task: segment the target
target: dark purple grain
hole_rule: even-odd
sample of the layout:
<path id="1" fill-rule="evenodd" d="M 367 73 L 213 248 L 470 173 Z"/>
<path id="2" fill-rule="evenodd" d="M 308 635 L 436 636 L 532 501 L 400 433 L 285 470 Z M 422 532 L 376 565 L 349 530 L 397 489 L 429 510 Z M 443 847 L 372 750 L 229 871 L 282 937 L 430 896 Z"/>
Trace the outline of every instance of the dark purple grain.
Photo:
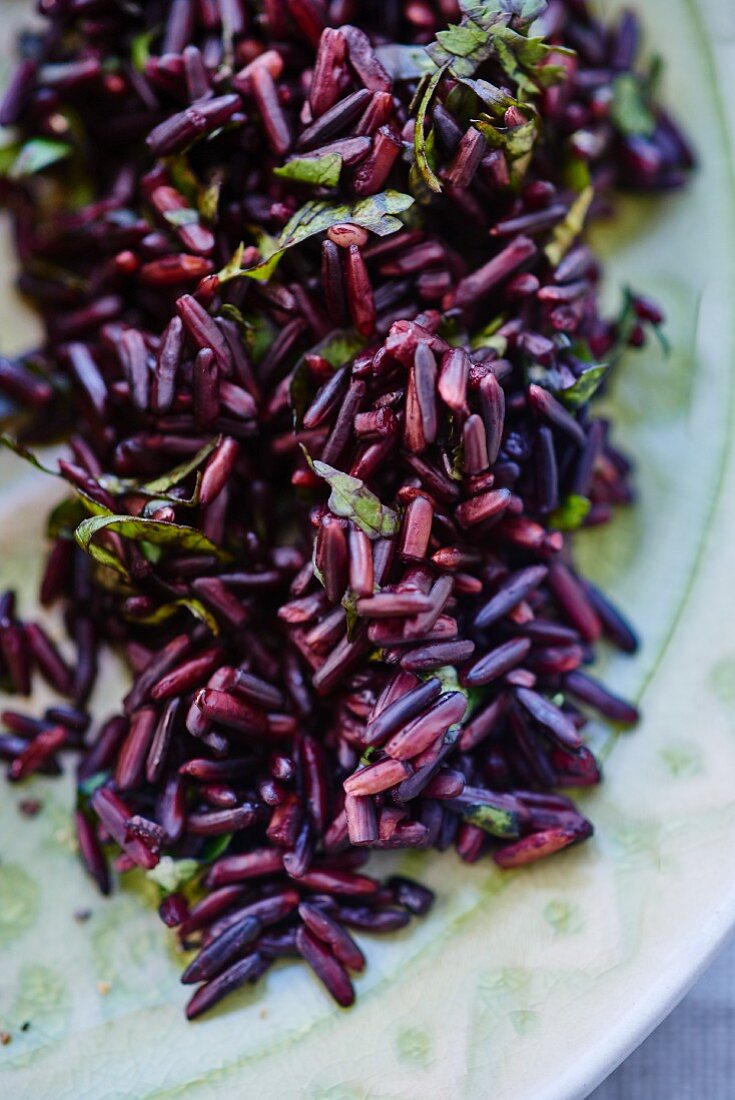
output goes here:
<path id="1" fill-rule="evenodd" d="M 354 1001 L 354 990 L 345 969 L 324 943 L 304 927 L 297 930 L 296 944 L 299 951 L 337 1003 L 342 1007 L 349 1007 Z"/>
<path id="2" fill-rule="evenodd" d="M 211 1008 L 225 997 L 248 981 L 255 981 L 267 967 L 267 961 L 256 951 L 237 962 L 215 978 L 204 985 L 193 995 L 186 1007 L 187 1019 L 192 1020 Z"/>

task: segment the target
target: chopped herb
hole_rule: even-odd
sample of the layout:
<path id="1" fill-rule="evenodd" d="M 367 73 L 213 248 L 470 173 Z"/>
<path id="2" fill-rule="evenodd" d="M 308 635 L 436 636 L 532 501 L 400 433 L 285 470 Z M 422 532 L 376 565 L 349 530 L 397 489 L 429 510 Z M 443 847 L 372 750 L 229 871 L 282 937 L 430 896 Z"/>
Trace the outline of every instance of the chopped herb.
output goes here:
<path id="1" fill-rule="evenodd" d="M 315 235 L 326 231 L 334 225 L 344 222 L 356 224 L 380 236 L 392 234 L 402 228 L 403 223 L 395 216 L 407 210 L 414 202 L 412 196 L 389 190 L 360 200 L 353 205 L 322 200 L 308 201 L 286 225 L 276 244 L 274 252 L 259 264 L 242 272 L 243 276 L 265 282 L 271 278 L 283 254 L 291 248 Z"/>
<path id="2" fill-rule="evenodd" d="M 558 396 L 569 408 L 576 408 L 588 402 L 600 386 L 608 370 L 608 365 L 603 363 L 592 366 L 581 373 L 574 384 L 559 391 Z"/>
<path id="3" fill-rule="evenodd" d="M 576 494 L 568 494 L 564 499 L 561 505 L 550 516 L 550 523 L 559 530 L 569 531 L 578 529 L 583 523 L 591 508 L 591 502 L 587 497 Z"/>
<path id="4" fill-rule="evenodd" d="M 233 255 L 226 265 L 215 274 L 220 284 L 242 275 L 242 261 L 245 249 L 245 245 L 242 241 L 238 246 Z"/>
<path id="5" fill-rule="evenodd" d="M 317 186 L 336 187 L 339 182 L 342 165 L 342 157 L 337 153 L 330 153 L 323 156 L 315 157 L 293 157 L 282 166 L 274 169 L 274 174 L 279 177 Z"/>
<path id="6" fill-rule="evenodd" d="M 650 136 L 656 128 L 656 120 L 648 104 L 648 94 L 641 79 L 633 73 L 626 72 L 615 75 L 612 83 L 613 96 L 610 108 L 610 118 L 623 134 L 630 135 Z"/>
<path id="7" fill-rule="evenodd" d="M 147 30 L 141 32 L 133 37 L 131 41 L 130 52 L 131 59 L 135 68 L 139 72 L 143 72 L 151 55 L 151 47 L 154 40 L 160 31 L 160 26 L 155 26 Z"/>
<path id="8" fill-rule="evenodd" d="M 572 204 L 565 219 L 554 228 L 552 234 L 552 241 L 546 246 L 545 251 L 547 258 L 553 266 L 557 266 L 570 247 L 581 233 L 594 195 L 594 187 L 590 184 L 578 196 Z"/>
<path id="9" fill-rule="evenodd" d="M 188 883 L 195 877 L 201 868 L 201 864 L 198 860 L 187 858 L 175 860 L 169 856 L 162 856 L 155 867 L 145 872 L 146 878 L 155 883 L 168 893 L 175 892 Z"/>
<path id="10" fill-rule="evenodd" d="M 329 506 L 334 514 L 351 520 L 372 539 L 388 537 L 396 533 L 398 529 L 398 516 L 393 510 L 382 504 L 378 498 L 367 488 L 362 480 L 338 470 L 328 464 L 318 460 L 313 460 L 304 452 L 313 471 L 327 482 L 332 490 L 329 499 Z"/>
<path id="11" fill-rule="evenodd" d="M 157 546 L 165 546 L 207 554 L 226 560 L 229 556 L 198 530 L 187 526 L 121 515 L 102 514 L 85 519 L 76 529 L 75 538 L 80 547 L 100 564 L 107 566 L 123 576 L 129 576 L 126 567 L 111 551 L 94 540 L 101 532 L 110 531 L 136 542 L 147 541 Z"/>
<path id="12" fill-rule="evenodd" d="M 131 616 L 131 620 L 139 624 L 148 626 L 159 625 L 169 620 L 182 610 L 187 610 L 196 618 L 205 624 L 213 635 L 218 635 L 220 631 L 219 624 L 217 620 L 199 599 L 188 597 L 184 597 L 177 600 L 161 605 L 151 614 L 144 616 Z"/>
<path id="13" fill-rule="evenodd" d="M 395 43 L 378 46 L 375 51 L 378 58 L 385 69 L 394 81 L 408 81 L 420 78 L 426 74 L 433 72 L 436 66 L 424 46 L 408 45 Z"/>
<path id="14" fill-rule="evenodd" d="M 465 820 L 489 833 L 494 836 L 504 838 L 514 838 L 520 835 L 518 816 L 513 811 L 481 803 L 473 805 L 462 812 Z"/>
<path id="15" fill-rule="evenodd" d="M 417 101 L 414 141 L 415 164 L 422 181 L 432 192 L 438 193 L 442 191 L 442 184 L 435 172 L 429 158 L 429 151 L 427 147 L 426 118 L 432 97 L 445 71 L 445 66 L 436 71 L 427 81 Z M 433 154 L 434 145 L 430 148 Z"/>
<path id="16" fill-rule="evenodd" d="M 222 184 L 220 180 L 216 180 L 206 187 L 199 188 L 197 198 L 197 203 L 199 211 L 202 217 L 211 222 L 216 221 L 217 211 Z"/>

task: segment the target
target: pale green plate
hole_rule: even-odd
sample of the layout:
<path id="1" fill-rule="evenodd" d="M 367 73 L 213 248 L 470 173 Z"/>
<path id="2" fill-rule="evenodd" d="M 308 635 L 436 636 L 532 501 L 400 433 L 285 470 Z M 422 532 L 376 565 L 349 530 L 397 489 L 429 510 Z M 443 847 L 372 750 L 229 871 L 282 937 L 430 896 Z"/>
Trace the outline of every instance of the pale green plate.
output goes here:
<path id="1" fill-rule="evenodd" d="M 187 1025 L 170 936 L 140 896 L 127 889 L 102 902 L 78 866 L 69 833 L 69 784 L 42 781 L 4 792 L 0 805 L 0 1024 L 13 1038 L 0 1052 L 0 1094 L 14 1100 L 150 1100 L 166 1097 L 337 1100 L 487 1097 L 497 1100 L 571 1100 L 584 1095 L 642 1038 L 680 997 L 735 922 L 735 583 L 735 464 L 730 444 L 735 336 L 734 201 L 732 147 L 724 109 L 735 101 L 735 8 L 718 0 L 644 0 L 641 4 L 653 45 L 669 60 L 668 97 L 695 137 L 704 167 L 688 193 L 649 203 L 626 201 L 613 228 L 600 235 L 611 258 L 611 289 L 625 279 L 659 295 L 668 309 L 674 354 L 667 362 L 655 351 L 630 360 L 615 393 L 619 437 L 637 458 L 642 505 L 579 547 L 585 563 L 635 616 L 646 643 L 635 661 L 608 659 L 606 674 L 620 689 L 641 697 L 646 717 L 639 729 L 619 740 L 608 757 L 606 784 L 585 803 L 598 828 L 594 841 L 530 870 L 504 875 L 486 864 L 468 869 L 451 856 L 406 858 L 397 862 L 430 883 L 439 897 L 433 915 L 403 935 L 366 942 L 371 965 L 357 983 L 358 1005 L 352 1012 L 337 1011 L 303 966 L 281 967 L 202 1023 Z M 3 461 L 0 500 L 0 557 L 4 581 L 18 582 L 30 595 L 37 580 L 39 538 L 50 489 L 41 479 Z M 13 351 L 29 339 L 28 319 L 0 287 L 2 347 Z M 120 693 L 111 668 L 97 696 L 100 714 L 113 708 Z M 44 801 L 38 818 L 23 820 L 16 806 L 31 793 Z M 93 911 L 87 924 L 76 923 L 71 913 L 82 906 Z M 0 31 L 6 36 L 14 7 L 4 3 Z"/>

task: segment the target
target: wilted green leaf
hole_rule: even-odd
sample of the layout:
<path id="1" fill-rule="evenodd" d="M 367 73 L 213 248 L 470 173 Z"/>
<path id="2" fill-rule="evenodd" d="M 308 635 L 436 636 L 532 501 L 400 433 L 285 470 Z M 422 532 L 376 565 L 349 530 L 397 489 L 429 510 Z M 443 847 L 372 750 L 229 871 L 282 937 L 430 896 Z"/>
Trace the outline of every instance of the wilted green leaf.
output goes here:
<path id="1" fill-rule="evenodd" d="M 282 178 L 288 179 L 317 186 L 336 187 L 339 181 L 342 165 L 342 157 L 337 153 L 329 153 L 322 156 L 313 156 L 293 157 L 283 165 L 274 169 L 274 174 Z"/>
<path id="2" fill-rule="evenodd" d="M 518 23 L 530 23 L 543 13 L 547 6 L 547 0 L 460 0 L 459 7 L 464 14 L 477 18 L 486 17 L 495 12 L 500 12 L 512 16 Z"/>
<path id="3" fill-rule="evenodd" d="M 526 155 L 532 151 L 538 132 L 536 122 L 532 120 L 512 127 L 498 127 L 490 118 L 482 118 L 473 121 L 473 125 L 481 132 L 490 146 L 494 148 L 502 149 L 509 159 L 514 160 Z"/>
<path id="4" fill-rule="evenodd" d="M 184 597 L 162 605 L 150 614 L 142 617 L 138 616 L 130 617 L 137 624 L 149 626 L 161 624 L 168 621 L 183 609 L 187 610 L 196 618 L 205 624 L 213 635 L 218 635 L 220 631 L 219 625 L 216 619 L 201 601 L 195 598 Z"/>
<path id="5" fill-rule="evenodd" d="M 0 445 L 4 446 L 11 450 L 35 468 L 42 472 L 55 477 L 61 477 L 59 471 L 50 467 L 45 466 L 31 451 L 18 441 L 6 433 L 0 434 Z"/>
<path id="6" fill-rule="evenodd" d="M 398 529 L 398 516 L 393 510 L 385 506 L 365 485 L 363 481 L 318 460 L 313 460 L 304 452 L 313 471 L 327 482 L 332 490 L 329 499 L 329 507 L 334 514 L 351 520 L 372 539 L 388 537 L 396 533 Z"/>
<path id="7" fill-rule="evenodd" d="M 337 203 L 327 200 L 316 200 L 308 202 L 296 213 L 284 228 L 276 244 L 276 251 L 257 265 L 242 272 L 242 276 L 262 281 L 268 281 L 275 270 L 282 255 L 292 247 L 315 235 L 326 231 L 334 225 L 344 222 L 358 225 L 380 236 L 388 235 L 401 229 L 403 224 L 395 215 L 406 211 L 414 202 L 412 197 L 393 190 L 383 192 L 360 200 L 353 205 L 346 203 Z"/>
<path id="8" fill-rule="evenodd" d="M 147 495 L 156 495 L 163 494 L 186 479 L 192 473 L 198 469 L 214 451 L 220 441 L 221 437 L 217 437 L 202 446 L 191 458 L 175 467 L 170 471 L 154 479 L 136 485 L 136 490 Z"/>
<path id="9" fill-rule="evenodd" d="M 572 53 L 566 49 L 549 45 L 540 37 L 530 38 L 509 26 L 510 18 L 515 16 L 515 24 L 525 31 L 529 16 L 536 9 L 531 3 L 523 4 L 521 13 L 514 11 L 518 5 L 508 3 L 498 4 L 491 2 L 464 5 L 465 14 L 461 24 L 451 26 L 437 34 L 437 39 L 426 48 L 437 65 L 446 66 L 459 78 L 471 77 L 483 62 L 494 56 L 504 71 L 520 88 L 533 96 L 539 85 L 545 86 L 565 75 L 559 66 L 541 64 L 547 61 L 551 53 Z"/>
<path id="10" fill-rule="evenodd" d="M 416 107 L 416 119 L 414 133 L 414 143 L 415 165 L 422 181 L 429 190 L 439 194 L 442 190 L 442 184 L 435 171 L 429 157 L 429 150 L 427 145 L 426 122 L 427 113 L 434 93 L 445 71 L 446 66 L 442 66 L 428 79 L 418 99 Z"/>
<path id="11" fill-rule="evenodd" d="M 530 106 L 507 94 L 507 92 L 486 80 L 467 77 L 462 79 L 462 84 L 473 92 L 482 103 L 495 114 L 501 115 L 510 105 L 531 110 Z"/>
<path id="12" fill-rule="evenodd" d="M 62 501 L 52 509 L 47 521 L 47 537 L 52 540 L 63 538 L 70 540 L 74 537 L 74 531 L 78 525 L 88 514 L 82 501 L 77 496 Z"/>
<path id="13" fill-rule="evenodd" d="M 105 547 L 94 540 L 96 536 L 106 530 L 137 542 L 146 541 L 156 546 L 173 548 L 214 555 L 221 560 L 228 560 L 229 556 L 198 530 L 188 526 L 120 515 L 99 515 L 83 520 L 75 532 L 76 543 L 99 563 L 112 569 L 123 576 L 128 576 L 125 566 Z"/>

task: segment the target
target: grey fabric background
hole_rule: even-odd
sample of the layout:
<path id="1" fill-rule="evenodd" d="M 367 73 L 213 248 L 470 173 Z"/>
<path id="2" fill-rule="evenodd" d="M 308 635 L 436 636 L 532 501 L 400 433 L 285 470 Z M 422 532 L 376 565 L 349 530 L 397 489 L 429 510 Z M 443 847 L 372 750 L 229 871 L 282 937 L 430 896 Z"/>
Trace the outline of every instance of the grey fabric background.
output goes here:
<path id="1" fill-rule="evenodd" d="M 590 1096 L 588 1100 L 733 1100 L 735 1096 L 735 941 L 716 960 L 680 1005 L 636 1051 Z"/>

